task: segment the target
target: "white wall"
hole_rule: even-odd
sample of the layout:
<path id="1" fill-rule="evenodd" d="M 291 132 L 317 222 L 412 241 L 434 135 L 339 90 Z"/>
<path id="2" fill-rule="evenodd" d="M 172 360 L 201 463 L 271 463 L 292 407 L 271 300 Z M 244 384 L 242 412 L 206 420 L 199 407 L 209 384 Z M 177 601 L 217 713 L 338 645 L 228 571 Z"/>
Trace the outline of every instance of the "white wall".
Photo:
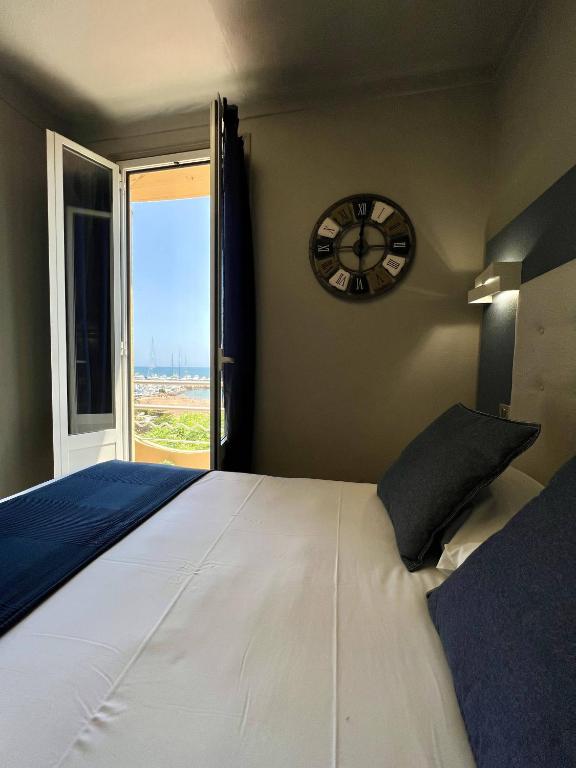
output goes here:
<path id="1" fill-rule="evenodd" d="M 534 4 L 501 69 L 495 89 L 496 99 L 495 182 L 489 224 L 489 235 L 495 234 L 576 163 L 576 4 L 571 0 L 546 0 Z"/>
<path id="2" fill-rule="evenodd" d="M 0 99 L 0 439 L 0 497 L 45 480 L 52 475 L 51 404 L 48 267 L 46 195 L 46 167 L 44 130 Z"/>

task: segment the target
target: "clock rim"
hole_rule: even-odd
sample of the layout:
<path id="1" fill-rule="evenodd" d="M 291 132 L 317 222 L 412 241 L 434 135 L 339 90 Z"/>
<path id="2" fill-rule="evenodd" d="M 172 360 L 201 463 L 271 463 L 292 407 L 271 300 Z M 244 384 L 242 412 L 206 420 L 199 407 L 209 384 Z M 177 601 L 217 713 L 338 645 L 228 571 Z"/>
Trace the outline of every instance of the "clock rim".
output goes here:
<path id="1" fill-rule="evenodd" d="M 344 300 L 355 301 L 376 299 L 394 290 L 410 271 L 416 254 L 416 234 L 411 219 L 402 206 L 390 198 L 379 194 L 365 192 L 361 193 L 348 195 L 334 202 L 320 215 L 313 228 L 309 240 L 309 258 L 313 274 L 318 282 L 327 292 Z M 363 197 L 384 202 L 392 207 L 403 216 L 408 226 L 412 247 L 407 262 L 397 278 L 386 287 L 377 292 L 371 292 L 355 294 L 341 291 L 329 284 L 315 269 L 316 260 L 314 246 L 318 237 L 317 233 L 321 224 L 331 211 L 344 203 Z"/>

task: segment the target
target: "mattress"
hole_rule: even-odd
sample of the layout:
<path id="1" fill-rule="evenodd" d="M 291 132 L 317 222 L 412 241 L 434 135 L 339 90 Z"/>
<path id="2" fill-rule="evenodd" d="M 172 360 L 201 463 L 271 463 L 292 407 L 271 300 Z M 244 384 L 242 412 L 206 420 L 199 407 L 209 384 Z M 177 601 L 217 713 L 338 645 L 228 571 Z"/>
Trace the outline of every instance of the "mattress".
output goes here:
<path id="1" fill-rule="evenodd" d="M 474 765 L 442 648 L 427 612 L 425 594 L 445 578 L 435 568 L 409 574 L 398 556 L 390 523 L 372 485 L 211 472 L 91 564 L 0 639 L 0 765 L 4 768 L 45 768 L 49 766 L 96 768 L 369 768 L 470 768 Z"/>

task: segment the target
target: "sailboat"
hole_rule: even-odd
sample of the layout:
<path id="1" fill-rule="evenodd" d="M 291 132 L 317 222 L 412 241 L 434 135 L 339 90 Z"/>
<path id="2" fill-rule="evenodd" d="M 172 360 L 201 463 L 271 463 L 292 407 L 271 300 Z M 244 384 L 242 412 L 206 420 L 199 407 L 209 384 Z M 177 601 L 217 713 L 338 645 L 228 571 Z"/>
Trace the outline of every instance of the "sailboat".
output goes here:
<path id="1" fill-rule="evenodd" d="M 155 350 L 154 337 L 152 337 L 151 340 L 149 362 L 149 366 L 147 374 L 147 378 L 159 378 L 156 371 L 157 365 L 156 354 Z"/>

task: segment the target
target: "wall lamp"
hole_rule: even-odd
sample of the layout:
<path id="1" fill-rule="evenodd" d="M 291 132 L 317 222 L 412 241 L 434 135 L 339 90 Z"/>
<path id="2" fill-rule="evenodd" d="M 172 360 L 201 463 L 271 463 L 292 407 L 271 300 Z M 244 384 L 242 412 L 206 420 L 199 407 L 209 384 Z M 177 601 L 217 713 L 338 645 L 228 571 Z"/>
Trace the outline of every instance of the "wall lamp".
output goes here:
<path id="1" fill-rule="evenodd" d="M 468 303 L 492 303 L 494 295 L 504 291 L 519 290 L 521 282 L 521 276 L 522 262 L 504 262 L 494 261 L 475 279 L 475 286 L 472 290 L 468 291 Z"/>

